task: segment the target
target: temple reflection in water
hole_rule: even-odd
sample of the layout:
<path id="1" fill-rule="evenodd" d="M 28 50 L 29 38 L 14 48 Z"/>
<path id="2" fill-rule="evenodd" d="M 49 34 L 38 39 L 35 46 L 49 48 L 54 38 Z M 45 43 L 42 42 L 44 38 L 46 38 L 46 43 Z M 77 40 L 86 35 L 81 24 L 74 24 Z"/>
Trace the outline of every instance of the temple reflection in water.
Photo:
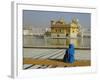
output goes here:
<path id="1" fill-rule="evenodd" d="M 76 38 L 69 39 L 71 38 L 67 39 L 64 38 L 62 39 L 54 38 L 56 39 L 50 38 L 46 38 L 42 37 L 42 38 L 34 36 L 24 35 L 24 47 L 68 47 L 69 43 L 73 43 L 75 46 L 75 47 L 79 48 L 81 47 L 85 48 L 83 47 L 88 48 L 90 48 L 91 47 L 90 42 L 91 44 L 90 40 L 90 37 Z"/>
<path id="2" fill-rule="evenodd" d="M 90 41 L 89 43 L 90 39 L 91 38 L 86 37 L 88 38 L 74 38 L 70 39 L 72 38 L 68 39 L 47 39 L 46 38 L 45 43 L 48 47 L 49 45 L 61 47 L 59 46 L 63 47 L 61 46 L 65 47 L 69 47 L 67 46 L 71 43 L 75 44 L 73 45 L 78 48 L 79 47 L 90 47 Z M 87 42 L 86 43 L 86 41 L 87 41 Z"/>

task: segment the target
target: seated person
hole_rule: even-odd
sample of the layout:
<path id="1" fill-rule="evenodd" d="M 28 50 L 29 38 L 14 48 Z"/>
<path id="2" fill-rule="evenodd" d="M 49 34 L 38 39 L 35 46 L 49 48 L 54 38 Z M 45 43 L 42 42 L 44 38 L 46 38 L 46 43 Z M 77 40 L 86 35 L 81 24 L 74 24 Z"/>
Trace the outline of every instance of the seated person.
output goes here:
<path id="1" fill-rule="evenodd" d="M 73 63 L 75 61 L 74 56 L 75 53 L 74 46 L 73 44 L 69 44 L 69 48 L 67 49 L 63 59 L 64 63 L 65 62 Z"/>

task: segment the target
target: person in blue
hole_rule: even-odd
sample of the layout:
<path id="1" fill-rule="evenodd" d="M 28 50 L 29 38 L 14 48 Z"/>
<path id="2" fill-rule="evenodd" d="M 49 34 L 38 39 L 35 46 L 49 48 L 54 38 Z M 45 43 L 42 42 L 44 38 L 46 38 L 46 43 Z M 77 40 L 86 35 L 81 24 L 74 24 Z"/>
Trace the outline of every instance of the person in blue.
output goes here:
<path id="1" fill-rule="evenodd" d="M 74 45 L 73 44 L 69 44 L 69 48 L 66 50 L 63 60 L 65 62 L 73 63 L 75 61 L 74 54 L 75 54 Z"/>

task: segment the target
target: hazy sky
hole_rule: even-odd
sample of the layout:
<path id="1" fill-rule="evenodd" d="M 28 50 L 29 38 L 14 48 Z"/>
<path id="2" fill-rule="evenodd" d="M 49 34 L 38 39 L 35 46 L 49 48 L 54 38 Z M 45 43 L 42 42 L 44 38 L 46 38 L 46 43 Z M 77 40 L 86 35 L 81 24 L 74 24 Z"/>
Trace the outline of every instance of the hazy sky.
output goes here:
<path id="1" fill-rule="evenodd" d="M 61 12 L 47 11 L 40 11 L 28 10 L 24 10 L 23 13 L 23 25 L 25 26 L 29 25 L 35 27 L 41 27 L 45 28 L 46 27 L 50 27 L 50 21 L 53 20 L 60 20 L 62 17 L 65 21 L 66 22 L 68 23 L 71 22 L 72 18 L 74 17 L 78 18 L 79 22 L 82 26 L 86 28 L 90 28 L 91 24 L 91 14 L 89 13 L 82 13 L 68 12 Z"/>

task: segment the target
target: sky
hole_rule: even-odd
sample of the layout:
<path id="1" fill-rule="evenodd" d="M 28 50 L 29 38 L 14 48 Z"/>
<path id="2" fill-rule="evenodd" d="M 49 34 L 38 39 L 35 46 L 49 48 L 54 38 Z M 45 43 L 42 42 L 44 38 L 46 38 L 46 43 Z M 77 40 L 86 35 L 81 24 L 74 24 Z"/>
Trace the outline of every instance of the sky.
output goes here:
<path id="1" fill-rule="evenodd" d="M 29 10 L 23 10 L 23 24 L 24 28 L 26 26 L 31 26 L 35 28 L 35 27 L 39 28 L 42 27 L 40 28 L 45 28 L 50 27 L 50 22 L 51 20 L 55 20 L 56 21 L 61 19 L 62 17 L 64 19 L 66 23 L 68 23 L 72 21 L 73 17 L 76 17 L 79 21 L 80 25 L 85 28 L 90 29 L 91 25 L 91 14 L 89 13 L 82 13 L 68 12 L 63 12 L 49 11 L 43 11 Z"/>

